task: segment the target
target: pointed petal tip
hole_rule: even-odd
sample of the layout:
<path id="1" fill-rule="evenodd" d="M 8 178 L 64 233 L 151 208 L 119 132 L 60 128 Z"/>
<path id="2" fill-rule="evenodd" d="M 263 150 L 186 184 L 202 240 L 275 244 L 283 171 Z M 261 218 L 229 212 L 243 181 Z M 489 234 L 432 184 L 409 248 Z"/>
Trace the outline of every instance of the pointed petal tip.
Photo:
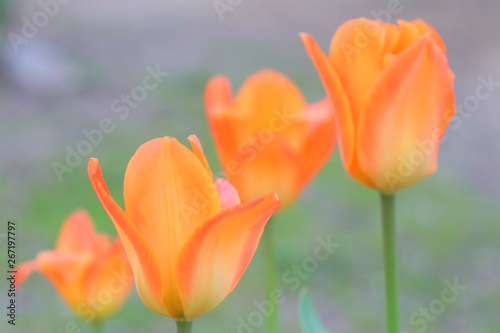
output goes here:
<path id="1" fill-rule="evenodd" d="M 192 146 L 195 145 L 202 150 L 202 146 L 200 141 L 198 137 L 194 134 L 192 134 L 188 136 L 188 140 L 191 144 Z"/>
<path id="2" fill-rule="evenodd" d="M 149 141 L 142 145 L 149 145 L 153 142 L 161 140 L 165 142 L 167 143 L 165 144 L 174 144 L 178 143 L 178 141 L 175 137 L 169 136 L 165 136 L 160 138 L 149 140 L 151 141 Z"/>
<path id="3" fill-rule="evenodd" d="M 188 141 L 189 141 L 191 145 L 192 151 L 198 158 L 204 166 L 207 171 L 210 175 L 213 180 L 213 175 L 208 161 L 204 153 L 204 151 L 202 145 L 200 141 L 196 135 L 191 135 L 188 137 Z"/>
<path id="4" fill-rule="evenodd" d="M 274 211 L 276 211 L 282 206 L 282 202 L 280 198 L 278 196 L 276 192 L 272 192 L 265 196 L 264 200 L 267 200 L 274 201 L 274 205 L 273 205 L 275 209 Z"/>
<path id="5" fill-rule="evenodd" d="M 83 216 L 91 218 L 88 212 L 85 208 L 81 207 L 75 209 L 71 216 Z"/>
<path id="6" fill-rule="evenodd" d="M 90 176 L 95 174 L 98 170 L 100 168 L 99 164 L 99 160 L 96 158 L 90 158 L 88 162 L 88 167 L 87 169 Z"/>
<path id="7" fill-rule="evenodd" d="M 276 193 L 272 192 L 222 212 L 198 228 L 185 244 L 180 253 L 178 261 L 178 281 L 181 294 L 183 298 L 187 318 L 194 318 L 211 309 L 223 300 L 235 287 L 252 259 L 265 226 L 271 216 L 279 207 L 281 203 Z M 218 268 L 214 272 L 214 267 Z"/>
<path id="8" fill-rule="evenodd" d="M 220 110 L 222 108 L 229 105 L 233 102 L 231 83 L 228 77 L 224 75 L 216 75 L 209 79 L 206 85 L 204 93 L 204 98 L 206 109 L 208 115 L 217 114 Z"/>
<path id="9" fill-rule="evenodd" d="M 220 74 L 215 74 L 217 75 L 213 75 L 209 80 L 209 84 L 211 82 L 220 82 L 229 81 L 229 79 L 226 75 Z"/>
<path id="10" fill-rule="evenodd" d="M 311 38 L 310 34 L 304 32 L 300 32 L 299 35 L 302 40 L 305 40 Z"/>
<path id="11" fill-rule="evenodd" d="M 28 277 L 28 276 L 36 270 L 37 260 L 36 262 L 37 258 L 32 260 L 28 261 L 17 266 L 16 272 L 17 270 L 15 285 L 16 283 L 16 288 L 20 289 L 24 282 Z"/>
<path id="12" fill-rule="evenodd" d="M 314 38 L 309 34 L 305 33 L 301 33 L 300 36 L 303 42 L 305 49 L 312 61 L 316 67 L 329 63 L 327 55 L 321 48 Z"/>
<path id="13" fill-rule="evenodd" d="M 302 41 L 305 45 L 306 47 L 312 43 L 314 43 L 314 39 L 313 38 L 310 34 L 302 32 L 298 34 L 299 35 Z"/>

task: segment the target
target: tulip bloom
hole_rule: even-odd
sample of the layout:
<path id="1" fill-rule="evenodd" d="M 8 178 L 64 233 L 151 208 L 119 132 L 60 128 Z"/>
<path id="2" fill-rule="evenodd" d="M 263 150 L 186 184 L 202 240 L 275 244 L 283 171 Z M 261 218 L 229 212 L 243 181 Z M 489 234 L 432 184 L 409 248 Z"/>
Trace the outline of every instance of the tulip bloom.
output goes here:
<path id="1" fill-rule="evenodd" d="M 342 159 L 346 169 L 356 180 L 383 193 L 389 194 L 414 183 L 436 171 L 439 143 L 454 112 L 453 74 L 449 67 L 444 43 L 439 35 L 432 27 L 420 20 L 411 22 L 399 21 L 397 25 L 364 19 L 356 19 L 347 22 L 338 29 L 331 42 L 329 59 L 321 50 L 312 37 L 306 34 L 301 35 L 307 51 L 318 71 L 333 106 Z"/>
<path id="2" fill-rule="evenodd" d="M 263 70 L 248 78 L 233 99 L 229 79 L 223 76 L 213 77 L 207 85 L 205 93 L 206 112 L 221 164 L 230 181 L 237 189 L 243 201 L 275 190 L 286 206 L 294 201 L 303 189 L 329 158 L 335 146 L 335 138 L 333 116 L 327 100 L 308 106 L 303 96 L 296 86 L 285 76 L 272 70 Z"/>
<path id="3" fill-rule="evenodd" d="M 118 238 L 111 243 L 107 235 L 96 233 L 91 219 L 84 210 L 76 210 L 64 223 L 59 234 L 54 250 L 40 252 L 34 260 L 22 264 L 17 267 L 17 282 L 20 286 L 33 271 L 38 271 L 48 279 L 54 286 L 69 307 L 78 315 L 87 321 L 99 320 L 112 314 L 122 305 L 129 293 L 132 285 L 133 277 L 122 243 Z"/>
<path id="4" fill-rule="evenodd" d="M 137 289 L 144 304 L 156 313 L 182 321 L 190 321 L 216 306 L 234 289 L 254 254 L 265 225 L 270 216 L 281 206 L 275 192 L 240 205 L 238 194 L 228 182 L 222 179 L 214 180 L 198 139 L 192 135 L 189 139 L 193 150 L 189 150 L 174 138 L 168 137 L 154 139 L 142 145 L 129 162 L 124 179 L 124 197 L 125 211 L 114 201 L 103 179 L 98 159 L 90 159 L 88 166 L 89 177 L 96 194 L 111 218 L 123 242 L 135 276 Z"/>

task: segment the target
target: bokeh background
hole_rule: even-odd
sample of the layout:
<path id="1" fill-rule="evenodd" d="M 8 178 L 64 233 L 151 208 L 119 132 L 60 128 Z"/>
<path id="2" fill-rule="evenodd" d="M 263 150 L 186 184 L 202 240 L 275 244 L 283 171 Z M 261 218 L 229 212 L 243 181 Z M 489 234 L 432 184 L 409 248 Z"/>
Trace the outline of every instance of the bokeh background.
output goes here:
<path id="1" fill-rule="evenodd" d="M 248 75 L 263 68 L 276 68 L 297 83 L 310 103 L 325 97 L 318 75 L 305 52 L 297 33 L 310 32 L 326 50 L 336 28 L 344 21 L 388 9 L 389 1 L 305 0 L 242 0 L 220 18 L 211 0 L 116 1 L 68 0 L 44 26 L 15 52 L 7 33 L 21 33 L 25 18 L 30 20 L 46 1 L 1 1 L 0 145 L 0 233 L 4 233 L 7 218 L 17 221 L 17 261 L 32 259 L 39 250 L 52 248 L 61 222 L 76 208 L 85 206 L 96 221 L 98 230 L 115 234 L 113 226 L 91 189 L 86 173 L 86 158 L 60 181 L 50 165 L 55 161 L 65 164 L 66 146 L 74 147 L 85 138 L 81 131 L 97 128 L 101 119 L 110 118 L 116 127 L 89 154 L 100 159 L 108 185 L 115 198 L 121 198 L 124 171 L 130 157 L 140 145 L 151 138 L 169 135 L 182 139 L 195 132 L 200 137 L 214 171 L 220 170 L 204 113 L 202 97 L 205 83 L 213 74 L 227 74 L 237 88 Z M 495 87 L 488 99 L 481 101 L 475 111 L 457 116 L 441 149 L 439 172 L 398 195 L 398 228 L 402 299 L 401 304 L 402 330 L 411 333 L 419 331 L 408 322 L 411 314 L 440 297 L 445 280 L 457 280 L 468 288 L 427 326 L 426 332 L 500 333 L 500 87 Z M 313 254 L 319 236 L 330 235 L 341 247 L 301 284 L 309 287 L 322 319 L 332 332 L 384 332 L 383 280 L 378 199 L 376 193 L 356 183 L 343 171 L 337 151 L 293 208 L 278 216 L 280 270 L 284 272 Z M 500 82 L 500 0 L 443 0 L 439 1 L 401 0 L 402 11 L 390 20 L 421 18 L 433 25 L 445 40 L 452 69 L 456 74 L 456 100 L 460 104 L 480 86 L 479 76 Z M 28 280 L 18 298 L 17 326 L 9 326 L 3 313 L 0 332 L 63 332 L 66 322 L 76 320 L 83 333 L 89 329 L 67 309 L 51 285 L 42 277 L 36 274 Z M 195 321 L 195 332 L 237 332 L 239 317 L 246 319 L 256 309 L 253 301 L 262 301 L 262 261 L 258 254 L 236 289 L 220 306 Z M 144 306 L 134 291 L 125 306 L 105 324 L 105 332 L 174 332 L 174 321 L 156 316 Z M 122 121 L 112 110 L 112 102 L 142 82 L 148 66 L 158 66 L 170 75 Z M 286 297 L 282 315 L 283 332 L 299 332 L 297 313 L 297 292 L 282 284 Z M 1 241 L 2 270 L 6 269 L 6 245 Z M 6 304 L 5 281 L 2 277 L 0 301 Z M 264 326 L 252 328 L 253 332 L 264 332 Z"/>

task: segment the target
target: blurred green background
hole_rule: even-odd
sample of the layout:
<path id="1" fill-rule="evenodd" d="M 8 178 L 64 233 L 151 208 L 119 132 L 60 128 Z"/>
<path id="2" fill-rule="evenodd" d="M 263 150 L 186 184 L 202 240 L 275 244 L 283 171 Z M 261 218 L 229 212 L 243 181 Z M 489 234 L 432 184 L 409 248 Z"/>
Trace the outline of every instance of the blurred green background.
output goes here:
<path id="1" fill-rule="evenodd" d="M 205 118 L 202 97 L 205 83 L 212 75 L 222 73 L 231 77 L 235 90 L 248 75 L 268 66 L 286 74 L 299 86 L 310 103 L 324 97 L 323 87 L 297 35 L 300 31 L 311 33 L 325 50 L 336 28 L 346 20 L 387 10 L 389 1 L 358 1 L 336 0 L 289 1 L 242 0 L 219 18 L 212 0 L 124 2 L 120 1 L 74 0 L 60 5 L 56 14 L 15 52 L 8 33 L 21 34 L 25 21 L 41 11 L 43 1 L 11 1 L 0 27 L 2 47 L 0 82 L 0 221 L 17 221 L 17 260 L 24 261 L 33 258 L 39 250 L 53 248 L 61 221 L 79 206 L 88 209 L 100 231 L 115 234 L 114 227 L 95 196 L 87 178 L 86 161 L 90 155 L 100 159 L 106 181 L 115 198 L 121 199 L 124 171 L 131 156 L 140 145 L 151 138 L 168 135 L 178 137 L 183 143 L 192 132 L 199 136 L 215 173 L 220 170 Z M 475 111 L 457 116 L 441 148 L 439 170 L 435 175 L 399 193 L 397 210 L 402 299 L 401 304 L 402 329 L 407 333 L 420 332 L 408 322 L 412 314 L 439 297 L 447 281 L 457 280 L 468 288 L 429 325 L 425 332 L 500 333 L 500 124 L 500 92 L 495 88 L 490 97 L 480 103 Z M 313 254 L 317 237 L 330 235 L 341 246 L 302 285 L 309 286 L 320 315 L 332 332 L 384 332 L 384 299 L 378 199 L 376 193 L 356 183 L 343 170 L 337 151 L 295 206 L 278 216 L 280 269 L 283 273 Z M 402 11 L 390 20 L 421 18 L 433 25 L 447 42 L 450 64 L 456 75 L 456 99 L 459 104 L 474 93 L 481 77 L 500 81 L 500 18 L 500 0 L 469 1 L 463 0 L 425 1 L 401 1 Z M 63 332 L 66 322 L 76 319 L 83 333 L 89 329 L 67 309 L 51 285 L 37 273 L 28 280 L 18 298 L 17 325 L 12 327 L 2 312 L 0 332 Z M 258 253 L 237 288 L 220 306 L 195 321 L 195 332 L 237 332 L 239 316 L 246 319 L 256 309 L 253 301 L 263 301 L 262 261 Z M 125 306 L 105 324 L 105 332 L 174 332 L 174 321 L 154 315 L 142 303 L 134 291 Z M 81 131 L 97 128 L 101 119 L 110 118 L 115 127 L 72 172 L 59 181 L 51 165 L 54 161 L 65 163 L 67 145 L 73 148 L 85 138 Z M 143 82 L 147 66 L 158 66 L 170 75 L 122 120 L 111 109 L 112 102 Z M 281 319 L 284 332 L 299 332 L 296 308 L 297 293 L 283 283 L 286 298 Z M 1 309 L 7 302 L 4 278 L 0 287 Z M 6 246 L 1 242 L 1 258 L 5 258 Z M 252 332 L 264 332 L 264 326 L 252 328 Z M 0 270 L 6 270 L 6 259 L 2 259 Z"/>

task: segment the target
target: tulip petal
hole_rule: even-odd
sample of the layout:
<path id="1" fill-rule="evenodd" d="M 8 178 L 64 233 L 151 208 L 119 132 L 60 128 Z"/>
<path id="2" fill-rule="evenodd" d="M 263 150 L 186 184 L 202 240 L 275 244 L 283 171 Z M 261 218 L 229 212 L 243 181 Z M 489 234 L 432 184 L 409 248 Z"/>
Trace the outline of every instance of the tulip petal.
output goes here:
<path id="1" fill-rule="evenodd" d="M 191 135 L 187 138 L 190 143 L 192 148 L 193 153 L 197 156 L 204 166 L 210 175 L 212 175 L 212 172 L 210 166 L 206 157 L 203 151 L 203 149 L 201 143 L 197 137 L 196 135 Z"/>
<path id="2" fill-rule="evenodd" d="M 224 76 L 215 76 L 208 81 L 205 91 L 204 96 L 204 100 L 207 112 L 210 115 L 216 115 L 222 112 L 225 107 L 233 103 L 232 93 L 231 86 L 230 82 L 228 78 Z"/>
<path id="3" fill-rule="evenodd" d="M 446 47 L 443 40 L 434 28 L 423 21 L 422 20 L 418 20 L 410 22 L 402 20 L 398 20 L 398 24 L 400 32 L 400 36 L 397 44 L 392 52 L 395 54 L 397 54 L 401 52 L 410 46 L 419 39 L 425 34 L 428 34 L 430 38 L 434 40 L 443 53 L 446 53 Z"/>
<path id="4" fill-rule="evenodd" d="M 238 192 L 234 186 L 230 182 L 223 178 L 216 178 L 215 182 L 221 206 L 221 210 L 225 210 L 238 205 L 241 203 L 240 198 Z"/>
<path id="5" fill-rule="evenodd" d="M 218 153 L 230 180 L 241 173 L 241 166 L 249 160 L 254 160 L 249 155 L 254 148 L 260 151 L 272 141 L 278 133 L 287 149 L 293 149 L 301 135 L 287 135 L 294 120 L 302 112 L 306 105 L 302 94 L 288 78 L 276 71 L 267 69 L 258 72 L 249 77 L 243 84 L 240 89 L 234 103 L 225 105 L 224 111 L 216 113 L 209 110 L 211 106 L 207 105 L 207 114 Z M 250 199 L 247 193 L 240 193 L 244 200 Z M 210 81 L 207 87 L 207 91 L 211 90 L 213 85 Z"/>
<path id="6" fill-rule="evenodd" d="M 16 287 L 20 287 L 29 276 L 30 275 L 37 269 L 37 264 L 36 259 L 34 260 L 28 261 L 18 265 L 16 268 L 17 273 L 16 276 Z"/>
<path id="7" fill-rule="evenodd" d="M 232 115 L 227 112 L 218 114 L 211 113 L 207 111 L 207 116 L 209 121 L 210 131 L 212 134 L 215 145 L 217 149 L 217 153 L 222 167 L 226 172 L 226 176 L 230 178 L 232 176 L 240 173 L 240 166 L 238 161 L 239 155 L 239 148 L 243 141 L 239 132 L 243 125 L 241 120 Z"/>
<path id="8" fill-rule="evenodd" d="M 325 89 L 333 106 L 336 129 L 338 136 L 342 158 L 346 165 L 350 164 L 354 155 L 354 126 L 349 103 L 337 74 L 334 71 L 328 59 L 316 42 L 310 35 L 303 33 L 301 35 L 305 48 L 316 68 L 325 87 Z"/>
<path id="9" fill-rule="evenodd" d="M 408 186 L 434 171 L 437 166 L 437 156 L 439 144 L 436 134 L 442 127 L 446 112 L 453 103 L 453 94 L 452 90 L 454 76 L 449 67 L 446 57 L 430 36 L 426 34 L 395 58 L 382 74 L 368 96 L 367 107 L 359 121 L 358 142 L 358 156 L 363 172 L 372 179 L 377 189 L 383 192 L 391 193 L 402 187 Z"/>
<path id="10" fill-rule="evenodd" d="M 436 43 L 443 53 L 446 53 L 447 49 L 445 44 L 443 40 L 437 31 L 432 26 L 421 20 L 416 20 L 411 22 L 415 25 L 416 25 L 422 34 L 423 35 L 427 33 L 432 40 Z"/>
<path id="11" fill-rule="evenodd" d="M 221 210 L 214 181 L 199 158 L 200 150 L 196 155 L 173 138 L 166 137 L 151 140 L 140 147 L 131 159 L 126 171 L 124 189 L 125 204 L 127 215 L 132 220 L 139 231 L 147 240 L 160 258 L 175 258 L 179 250 L 194 229 L 207 220 L 215 216 Z"/>
<path id="12" fill-rule="evenodd" d="M 196 228 L 206 221 L 217 215 L 220 211 L 220 204 L 213 178 L 197 155 L 173 138 L 167 137 L 151 140 L 140 147 L 129 162 L 125 176 L 124 187 L 125 206 L 127 215 L 155 251 L 155 256 L 159 259 L 163 287 L 162 296 L 164 303 L 172 305 L 176 310 L 176 316 L 182 314 L 182 305 L 178 296 L 175 278 L 176 259 L 180 249 Z"/>
<path id="13" fill-rule="evenodd" d="M 248 139 L 248 136 L 254 136 L 266 130 L 271 130 L 279 112 L 286 113 L 287 117 L 292 119 L 299 115 L 302 110 L 306 106 L 306 102 L 302 94 L 292 81 L 282 74 L 273 70 L 267 69 L 258 72 L 250 76 L 241 86 L 235 99 L 235 103 L 232 113 L 245 119 L 245 126 L 240 131 L 241 133 L 240 142 L 244 139 Z"/>
<path id="14" fill-rule="evenodd" d="M 103 303 L 100 307 L 95 309 L 95 321 L 110 315 L 118 309 L 122 305 L 126 298 L 134 280 L 132 271 L 120 239 L 115 239 L 117 240 L 98 256 L 84 276 L 86 283 L 85 295 L 93 299 L 97 298 L 99 294 L 105 292 L 111 297 L 112 301 Z"/>
<path id="15" fill-rule="evenodd" d="M 324 100 L 308 106 L 305 112 L 301 115 L 300 120 L 308 125 L 307 129 L 302 138 L 302 144 L 301 149 L 297 154 L 297 162 L 296 166 L 300 169 L 298 173 L 298 177 L 296 183 L 295 193 L 300 193 L 313 177 L 329 159 L 335 147 L 336 142 L 335 125 L 332 107 L 328 98 Z"/>
<path id="16" fill-rule="evenodd" d="M 139 294 L 144 303 L 151 309 L 160 314 L 173 316 L 177 313 L 175 309 L 167 306 L 168 313 L 165 313 L 165 308 L 161 302 L 162 286 L 160 271 L 158 260 L 149 243 L 143 236 L 117 203 L 113 199 L 104 181 L 99 163 L 97 159 L 91 158 L 88 164 L 88 173 L 90 181 L 100 201 L 113 222 L 122 241 L 128 257 L 136 279 L 136 283 Z"/>
<path id="17" fill-rule="evenodd" d="M 302 33 L 301 36 L 306 49 L 320 76 L 326 91 L 333 106 L 334 112 L 335 127 L 339 144 L 340 151 L 343 163 L 346 169 L 357 179 L 368 186 L 372 186 L 371 180 L 366 177 L 361 171 L 355 153 L 355 132 L 353 118 L 350 105 L 339 78 L 331 66 L 330 61 L 323 52 L 315 41 L 310 35 Z"/>
<path id="18" fill-rule="evenodd" d="M 88 252 L 76 253 L 67 253 L 52 251 L 43 251 L 38 254 L 36 260 L 36 269 L 49 280 L 71 309 L 77 309 L 82 303 L 86 301 L 85 286 L 86 281 L 83 277 L 85 273 L 89 268 L 95 258 L 93 253 Z"/>
<path id="19" fill-rule="evenodd" d="M 55 250 L 65 252 L 76 252 L 89 251 L 91 252 L 100 247 L 104 247 L 109 246 L 109 239 L 105 236 L 104 238 L 100 237 L 96 234 L 92 220 L 86 211 L 79 209 L 67 218 L 63 224 L 56 243 Z"/>
<path id="20" fill-rule="evenodd" d="M 292 151 L 288 145 L 280 139 L 276 138 L 274 144 L 264 145 L 260 144 L 254 145 L 242 145 L 242 154 L 236 164 L 239 172 L 232 174 L 228 172 L 230 177 L 229 180 L 238 190 L 243 202 L 247 202 L 257 197 L 275 191 L 283 202 L 291 203 L 297 195 L 295 191 L 296 185 L 296 181 L 299 177 L 298 173 L 300 170 L 296 167 L 298 158 L 300 158 L 296 152 Z"/>
<path id="21" fill-rule="evenodd" d="M 227 210 L 198 228 L 182 249 L 178 263 L 178 281 L 184 305 L 186 319 L 191 320 L 219 304 L 235 287 L 253 257 L 263 230 L 269 218 L 280 207 L 280 202 L 275 193 L 264 196 L 250 202 Z"/>
<path id="22" fill-rule="evenodd" d="M 230 80 L 224 76 L 217 76 L 209 80 L 205 89 L 204 98 L 206 112 L 209 122 L 210 129 L 217 149 L 220 161 L 224 164 L 233 158 L 233 152 L 237 151 L 237 148 L 241 141 L 238 132 L 240 125 L 240 120 L 232 112 L 230 107 L 233 103 Z M 223 170 L 229 170 L 228 165 L 223 165 Z"/>
<path id="23" fill-rule="evenodd" d="M 350 103 L 351 112 L 354 125 L 355 126 L 365 106 L 367 94 L 379 76 L 384 66 L 383 57 L 393 49 L 398 40 L 399 32 L 396 26 L 392 24 L 362 18 L 348 21 L 340 26 L 333 37 L 330 48 L 330 62 L 342 85 Z"/>

